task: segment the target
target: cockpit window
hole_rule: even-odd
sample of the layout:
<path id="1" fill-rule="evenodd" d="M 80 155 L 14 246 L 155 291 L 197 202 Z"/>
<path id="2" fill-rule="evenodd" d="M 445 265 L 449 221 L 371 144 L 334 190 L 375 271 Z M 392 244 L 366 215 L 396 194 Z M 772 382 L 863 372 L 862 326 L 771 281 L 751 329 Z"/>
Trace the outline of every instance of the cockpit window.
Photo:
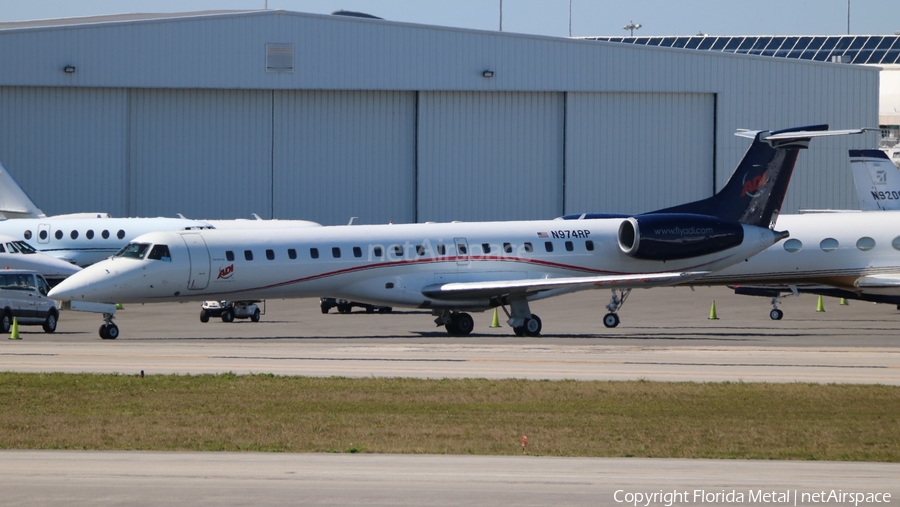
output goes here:
<path id="1" fill-rule="evenodd" d="M 167 262 L 171 261 L 169 250 L 167 245 L 162 245 L 158 244 L 153 246 L 148 256 L 148 259 L 153 260 L 161 260 Z"/>
<path id="2" fill-rule="evenodd" d="M 121 257 L 143 259 L 150 245 L 147 243 L 130 243 L 123 248 L 114 256 Z"/>
<path id="3" fill-rule="evenodd" d="M 18 249 L 16 247 L 14 243 L 10 242 L 11 243 L 6 243 L 6 250 L 10 253 L 18 253 Z"/>
<path id="4" fill-rule="evenodd" d="M 12 252 L 17 251 L 24 254 L 32 254 L 36 253 L 36 249 L 27 243 L 23 241 L 15 241 L 17 242 L 8 243 L 7 245 L 8 249 Z"/>

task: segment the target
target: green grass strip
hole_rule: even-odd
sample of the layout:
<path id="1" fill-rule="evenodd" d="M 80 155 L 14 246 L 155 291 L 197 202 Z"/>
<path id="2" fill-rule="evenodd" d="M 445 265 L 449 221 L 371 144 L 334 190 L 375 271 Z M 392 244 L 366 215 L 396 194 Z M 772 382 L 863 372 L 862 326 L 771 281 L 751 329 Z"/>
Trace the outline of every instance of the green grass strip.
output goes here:
<path id="1" fill-rule="evenodd" d="M 317 378 L 264 375 L 153 375 L 143 378 L 121 375 L 0 373 L 0 449 L 55 449 L 403 453 L 503 455 L 522 454 L 521 435 L 528 435 L 528 454 L 560 456 L 611 456 L 884 461 L 900 462 L 900 386 L 734 383 L 694 383 L 545 381 L 465 379 L 429 380 L 398 378 Z"/>

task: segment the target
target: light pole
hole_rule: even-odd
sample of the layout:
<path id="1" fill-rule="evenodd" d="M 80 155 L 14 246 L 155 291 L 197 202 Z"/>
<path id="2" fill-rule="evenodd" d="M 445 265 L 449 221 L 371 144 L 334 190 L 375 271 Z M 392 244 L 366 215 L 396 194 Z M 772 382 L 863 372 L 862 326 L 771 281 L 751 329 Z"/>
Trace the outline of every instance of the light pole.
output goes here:
<path id="1" fill-rule="evenodd" d="M 634 36 L 633 35 L 635 29 L 639 29 L 643 26 L 640 24 L 636 24 L 632 21 L 631 20 L 629 24 L 624 26 L 623 29 L 626 30 L 630 30 L 630 36 Z"/>

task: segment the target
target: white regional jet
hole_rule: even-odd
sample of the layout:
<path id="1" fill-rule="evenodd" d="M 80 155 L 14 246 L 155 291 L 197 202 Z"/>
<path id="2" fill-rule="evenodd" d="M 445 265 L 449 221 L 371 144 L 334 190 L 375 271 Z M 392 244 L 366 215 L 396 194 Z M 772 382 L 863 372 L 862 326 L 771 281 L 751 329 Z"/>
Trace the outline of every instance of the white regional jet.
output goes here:
<path id="1" fill-rule="evenodd" d="M 863 130 L 828 131 L 826 125 L 747 134 L 755 139 L 723 190 L 707 199 L 646 214 L 593 219 L 503 222 L 349 226 L 281 229 L 277 232 L 208 230 L 151 233 L 137 238 L 114 257 L 90 267 L 62 282 L 50 292 L 52 298 L 69 301 L 150 302 L 229 299 L 318 297 L 322 294 L 383 305 L 430 309 L 451 335 L 467 335 L 474 327 L 472 316 L 463 311 L 482 311 L 501 306 L 517 335 L 537 336 L 543 327 L 540 318 L 529 311 L 530 301 L 585 289 L 613 288 L 613 296 L 603 323 L 612 328 L 620 321 L 616 313 L 632 288 L 672 285 L 739 263 L 789 235 L 772 230 L 800 149 L 806 148 L 813 137 L 859 133 Z M 101 329 L 101 338 L 118 336 L 118 329 L 110 322 Z"/>

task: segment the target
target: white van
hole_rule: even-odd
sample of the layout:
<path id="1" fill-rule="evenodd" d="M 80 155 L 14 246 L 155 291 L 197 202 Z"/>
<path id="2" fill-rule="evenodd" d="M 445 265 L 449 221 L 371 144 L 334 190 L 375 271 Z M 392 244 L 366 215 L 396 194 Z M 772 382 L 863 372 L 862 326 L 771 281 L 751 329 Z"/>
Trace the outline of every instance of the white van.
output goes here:
<path id="1" fill-rule="evenodd" d="M 44 278 L 38 272 L 23 270 L 0 270 L 0 316 L 0 332 L 9 334 L 14 316 L 19 324 L 26 325 L 42 325 L 44 332 L 51 333 L 56 330 L 59 314 L 57 303 L 48 297 L 49 286 Z"/>

